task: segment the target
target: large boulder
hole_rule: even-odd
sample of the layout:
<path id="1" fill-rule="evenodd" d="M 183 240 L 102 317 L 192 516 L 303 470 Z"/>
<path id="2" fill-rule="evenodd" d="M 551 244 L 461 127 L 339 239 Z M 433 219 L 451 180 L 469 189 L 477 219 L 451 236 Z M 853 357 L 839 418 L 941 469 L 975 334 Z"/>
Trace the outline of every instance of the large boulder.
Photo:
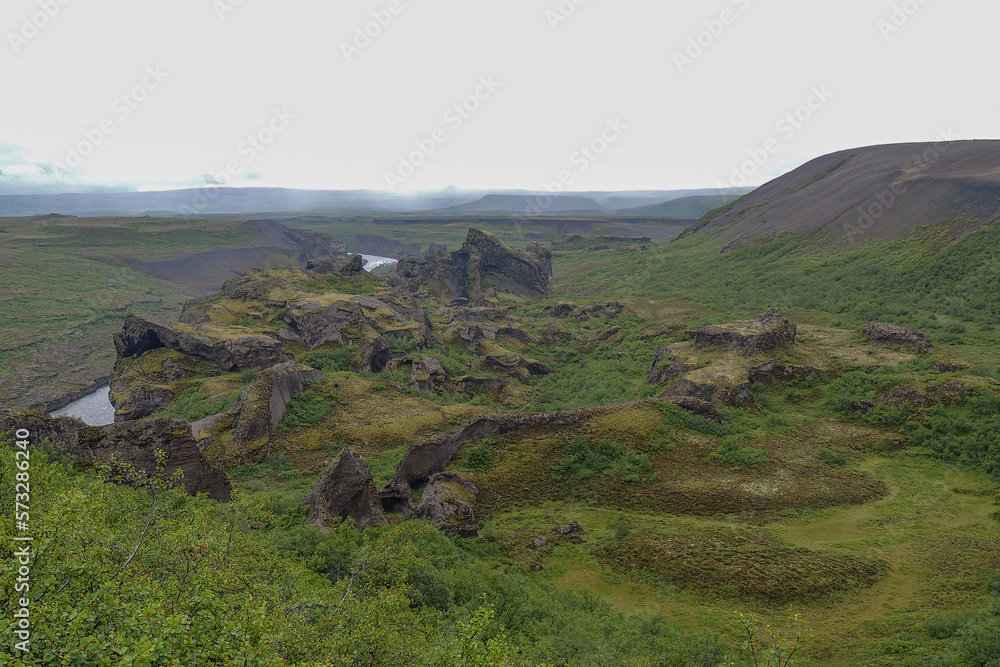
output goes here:
<path id="1" fill-rule="evenodd" d="M 194 360 L 180 353 L 164 348 L 148 352 L 137 359 L 123 359 L 118 362 L 110 380 L 109 400 L 115 408 L 115 422 L 136 420 L 153 414 L 167 407 L 176 395 L 171 387 L 175 382 L 194 375 Z"/>
<path id="2" fill-rule="evenodd" d="M 896 344 L 922 352 L 929 352 L 933 350 L 933 346 L 925 334 L 909 327 L 894 324 L 869 322 L 865 325 L 864 332 L 869 338 L 875 341 Z"/>
<path id="3" fill-rule="evenodd" d="M 304 389 L 304 382 L 318 382 L 327 378 L 322 372 L 295 362 L 286 362 L 264 370 L 257 377 L 241 397 L 239 411 L 235 424 L 235 433 L 232 445 L 226 447 L 226 463 L 237 465 L 263 460 L 268 454 L 268 438 L 275 430 L 293 396 Z"/>
<path id="4" fill-rule="evenodd" d="M 434 393 L 442 390 L 447 377 L 444 369 L 440 361 L 431 357 L 416 355 L 412 358 L 411 377 L 408 384 L 409 388 L 419 391 Z"/>
<path id="5" fill-rule="evenodd" d="M 302 504 L 308 505 L 310 509 L 307 523 L 324 527 L 331 521 L 337 518 L 353 518 L 358 529 L 362 531 L 372 525 L 388 525 L 372 476 L 362 464 L 356 453 L 349 449 L 344 451 L 329 463 L 324 473 L 311 492 L 303 499 Z"/>
<path id="6" fill-rule="evenodd" d="M 474 511 L 474 505 L 479 493 L 478 489 L 471 481 L 453 472 L 443 472 L 431 476 L 418 504 L 413 511 L 414 518 L 427 518 L 440 530 L 448 535 L 462 537 L 476 537 L 478 533 Z"/>
<path id="7" fill-rule="evenodd" d="M 261 336 L 247 336 L 216 342 L 196 325 L 176 324 L 154 316 L 128 314 L 125 319 L 122 331 L 114 335 L 114 344 L 119 358 L 136 357 L 150 351 L 165 348 L 176 351 L 197 361 L 205 361 L 218 366 L 226 371 L 250 369 L 259 370 L 291 359 L 280 340 Z"/>
<path id="8" fill-rule="evenodd" d="M 693 331 L 697 348 L 712 347 L 718 352 L 736 350 L 747 356 L 771 351 L 781 346 L 794 344 L 796 332 L 796 328 L 779 309 L 772 309 L 758 320 L 751 322 L 738 322 L 719 325 L 709 325 Z"/>
<path id="9" fill-rule="evenodd" d="M 351 277 L 360 274 L 364 272 L 364 262 L 363 257 L 359 254 L 348 256 L 330 256 L 314 259 L 309 261 L 306 266 L 307 270 L 319 273 L 328 274 L 332 273 L 345 277 Z"/>
<path id="10" fill-rule="evenodd" d="M 35 443 L 47 437 L 62 452 L 74 459 L 80 465 L 92 465 L 116 461 L 133 465 L 138 469 L 154 475 L 157 471 L 157 450 L 165 454 L 165 463 L 161 472 L 164 479 L 169 479 L 178 469 L 183 473 L 182 485 L 189 494 L 205 493 L 215 500 L 228 501 L 231 493 L 231 485 L 224 471 L 203 457 L 187 423 L 180 420 L 166 419 L 111 424 L 103 426 L 89 426 L 78 420 L 70 418 L 51 418 L 31 413 L 16 413 L 0 412 L 0 431 L 16 428 L 29 430 Z"/>

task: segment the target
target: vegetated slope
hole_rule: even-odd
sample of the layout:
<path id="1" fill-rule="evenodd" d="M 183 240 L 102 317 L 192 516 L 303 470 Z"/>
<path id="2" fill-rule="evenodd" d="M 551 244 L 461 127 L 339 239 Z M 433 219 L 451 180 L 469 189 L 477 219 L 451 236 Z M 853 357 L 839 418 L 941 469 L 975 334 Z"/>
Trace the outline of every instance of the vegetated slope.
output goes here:
<path id="1" fill-rule="evenodd" d="M 697 231 L 725 241 L 728 248 L 741 246 L 752 240 L 765 240 L 789 231 L 806 238 L 823 235 L 825 242 L 842 240 L 901 239 L 923 226 L 948 225 L 951 238 L 1000 217 L 1000 141 L 978 140 L 885 145 L 845 150 L 820 157 L 764 185 L 697 227 Z"/>
<path id="2" fill-rule="evenodd" d="M 47 215 L 34 218 L 13 218 L 0 220 L 0 319 L 0 406 L 24 408 L 39 403 L 58 408 L 107 377 L 113 364 L 114 352 L 110 338 L 127 310 L 170 312 L 187 299 L 213 292 L 222 282 L 255 266 L 300 267 L 305 260 L 344 249 L 323 233 L 293 230 L 268 220 L 243 223 L 150 218 L 78 218 L 71 216 Z"/>
<path id="3" fill-rule="evenodd" d="M 641 207 L 617 209 L 616 214 L 623 215 L 650 216 L 685 219 L 698 219 L 705 215 L 712 210 L 731 203 L 740 197 L 736 195 L 720 194 L 722 195 L 705 195 L 685 197 Z"/>

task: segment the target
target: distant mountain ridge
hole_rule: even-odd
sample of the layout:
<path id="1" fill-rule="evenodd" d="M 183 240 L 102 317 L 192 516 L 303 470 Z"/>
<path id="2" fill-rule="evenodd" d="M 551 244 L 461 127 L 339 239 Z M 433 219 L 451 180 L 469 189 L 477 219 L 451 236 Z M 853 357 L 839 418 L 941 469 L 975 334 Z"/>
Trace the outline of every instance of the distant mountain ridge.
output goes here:
<path id="1" fill-rule="evenodd" d="M 738 247 L 755 240 L 767 240 L 788 232 L 807 238 L 822 236 L 823 243 L 848 241 L 887 240 L 901 239 L 921 228 L 940 227 L 951 240 L 1000 218 L 1000 140 L 969 140 L 872 146 L 840 151 L 820 157 L 761 186 L 714 217 L 699 222 L 689 233 L 714 234 L 729 247 Z"/>
<path id="2" fill-rule="evenodd" d="M 480 213 L 507 215 L 525 215 L 525 208 L 534 204 L 540 210 L 527 213 L 548 215 L 593 213 L 604 214 L 623 208 L 652 204 L 702 193 L 718 194 L 718 190 L 596 191 L 553 194 L 542 191 L 516 190 L 449 190 L 408 193 L 362 190 L 309 190 L 278 188 L 195 188 L 191 189 L 145 192 L 44 194 L 40 195 L 0 195 L 0 216 L 15 217 L 58 213 L 83 217 L 124 216 L 204 217 L 209 216 L 291 213 L 316 213 L 350 215 L 420 214 L 429 213 L 440 216 L 461 216 Z M 543 205 L 550 199 L 559 203 L 558 209 L 548 209 Z M 732 190 L 736 196 L 750 190 L 744 188 Z"/>

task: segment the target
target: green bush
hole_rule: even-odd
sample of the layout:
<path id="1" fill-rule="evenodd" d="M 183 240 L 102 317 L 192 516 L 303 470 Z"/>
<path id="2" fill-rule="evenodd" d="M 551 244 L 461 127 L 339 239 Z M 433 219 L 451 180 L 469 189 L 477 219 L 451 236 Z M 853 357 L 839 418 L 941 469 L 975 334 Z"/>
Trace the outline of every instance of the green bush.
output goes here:
<path id="1" fill-rule="evenodd" d="M 332 349 L 318 349 L 296 355 L 295 359 L 300 363 L 304 364 L 328 374 L 347 371 L 351 360 L 357 352 L 357 346 L 353 345 Z"/>
<path id="2" fill-rule="evenodd" d="M 739 438 L 735 436 L 728 436 L 724 441 L 723 445 L 712 454 L 712 458 L 737 467 L 749 467 L 766 464 L 770 461 L 767 453 L 757 448 L 742 446 Z"/>
<path id="3" fill-rule="evenodd" d="M 638 453 L 631 449 L 619 446 L 609 440 L 603 440 L 593 449 L 584 438 L 577 436 L 571 443 L 568 454 L 552 468 L 556 477 L 567 479 L 580 480 L 607 473 L 617 469 L 633 472 L 644 472 L 653 469 L 648 455 Z"/>
<path id="4" fill-rule="evenodd" d="M 198 421 L 212 415 L 226 412 L 234 405 L 241 390 L 237 389 L 209 403 L 208 396 L 204 393 L 200 380 L 181 392 L 166 409 L 154 414 L 151 418 L 169 418 L 180 419 L 190 422 Z"/>
<path id="5" fill-rule="evenodd" d="M 484 470 L 496 465 L 496 459 L 490 450 L 486 442 L 481 442 L 468 450 L 462 460 L 458 463 L 457 468 L 461 470 Z"/>
<path id="6" fill-rule="evenodd" d="M 226 474 L 232 479 L 237 479 L 255 477 L 259 477 L 268 474 L 289 470 L 293 468 L 294 462 L 289 457 L 279 454 L 270 456 L 264 461 L 259 463 L 247 464 L 231 470 Z"/>
<path id="7" fill-rule="evenodd" d="M 288 430 L 294 428 L 313 426 L 327 417 L 332 411 L 335 405 L 335 400 L 332 396 L 321 394 L 309 388 L 294 395 L 288 405 L 285 413 L 277 428 L 281 430 Z"/>

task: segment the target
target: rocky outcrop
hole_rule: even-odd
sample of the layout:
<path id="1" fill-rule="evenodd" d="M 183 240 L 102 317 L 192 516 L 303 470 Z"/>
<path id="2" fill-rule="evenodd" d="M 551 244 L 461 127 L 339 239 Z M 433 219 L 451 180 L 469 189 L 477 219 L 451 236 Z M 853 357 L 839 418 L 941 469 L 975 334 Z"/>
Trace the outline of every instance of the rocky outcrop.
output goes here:
<path id="1" fill-rule="evenodd" d="M 243 274 L 230 279 L 223 283 L 219 293 L 223 296 L 238 301 L 263 301 L 276 292 L 306 294 L 306 290 L 300 286 L 290 281 L 260 269 L 253 269 Z M 194 323 L 198 323 L 191 318 L 182 316 L 181 321 Z M 186 314 L 190 307 L 196 306 L 196 302 L 185 308 Z M 275 307 L 285 307 L 283 303 L 276 303 Z"/>
<path id="2" fill-rule="evenodd" d="M 273 338 L 248 336 L 215 342 L 195 326 L 172 324 L 159 317 L 128 314 L 125 319 L 122 331 L 114 335 L 114 344 L 119 358 L 136 357 L 153 350 L 164 348 L 176 351 L 196 361 L 206 361 L 228 371 L 249 369 L 260 370 L 291 359 L 291 355 L 287 354 L 281 341 Z"/>
<path id="3" fill-rule="evenodd" d="M 717 423 L 721 423 L 722 419 L 716 407 L 712 402 L 690 396 L 677 395 L 666 397 L 669 401 L 682 408 L 692 413 L 705 419 L 713 421 Z"/>
<path id="4" fill-rule="evenodd" d="M 684 374 L 694 369 L 696 367 L 682 363 L 674 356 L 670 346 L 664 346 L 658 352 L 655 358 L 652 366 L 647 376 L 647 383 L 653 385 L 659 385 L 674 380 Z"/>
<path id="5" fill-rule="evenodd" d="M 564 327 L 551 321 L 540 333 L 540 338 L 542 342 L 548 345 L 561 345 L 569 342 L 578 341 L 579 337 L 565 329 Z"/>
<path id="6" fill-rule="evenodd" d="M 697 348 L 711 347 L 718 351 L 726 351 L 737 350 L 746 356 L 773 350 L 781 346 L 795 344 L 796 327 L 783 314 L 779 309 L 771 309 L 761 319 L 751 322 L 740 322 L 721 325 L 709 325 L 694 331 L 695 343 Z"/>
<path id="7" fill-rule="evenodd" d="M 94 427 L 72 418 L 51 418 L 31 413 L 0 412 L 0 431 L 13 428 L 29 430 L 35 442 L 48 438 L 62 452 L 73 458 L 78 464 L 89 466 L 114 460 L 132 465 L 149 474 L 157 473 L 157 449 L 166 455 L 162 476 L 168 480 L 178 469 L 183 473 L 182 485 L 190 495 L 205 493 L 215 500 L 228 501 L 231 493 L 231 485 L 224 471 L 204 458 L 195 441 L 188 423 L 179 420 L 167 419 L 120 423 Z"/>
<path id="8" fill-rule="evenodd" d="M 360 372 L 366 370 L 374 372 L 379 372 L 385 369 L 393 354 L 389 345 L 385 338 L 373 330 L 369 330 L 363 334 L 359 343 L 359 351 L 352 360 L 349 367 L 352 372 Z"/>
<path id="9" fill-rule="evenodd" d="M 295 362 L 286 362 L 264 370 L 256 378 L 250 386 L 241 396 L 239 411 L 235 424 L 235 432 L 233 443 L 226 447 L 225 459 L 228 464 L 237 465 L 260 461 L 266 458 L 269 452 L 267 437 L 274 432 L 293 396 L 304 389 L 304 382 L 316 382 L 327 379 L 322 372 Z"/>
<path id="10" fill-rule="evenodd" d="M 369 343 L 375 334 L 416 341 L 422 346 L 430 344 L 432 325 L 425 310 L 387 297 L 380 299 L 367 296 L 352 296 L 347 298 L 333 300 L 325 304 L 317 300 L 302 300 L 291 304 L 284 318 L 288 323 L 289 335 L 293 336 L 310 350 L 325 344 L 344 346 Z"/>
<path id="11" fill-rule="evenodd" d="M 351 450 L 343 450 L 340 455 L 329 463 L 324 473 L 313 489 L 302 501 L 302 505 L 308 505 L 310 509 L 307 523 L 324 527 L 337 518 L 353 518 L 358 530 L 362 531 L 371 525 L 388 525 L 371 474 L 363 465 L 356 453 Z"/>
<path id="12" fill-rule="evenodd" d="M 150 415 L 167 407 L 175 395 L 170 386 L 177 381 L 194 375 L 194 360 L 176 352 L 163 349 L 151 352 L 136 360 L 123 360 L 119 362 L 110 380 L 109 400 L 115 408 L 115 422 L 136 420 Z"/>
<path id="13" fill-rule="evenodd" d="M 542 296 L 548 293 L 548 280 L 551 273 L 551 257 L 535 243 L 532 251 L 519 251 L 509 247 L 491 234 L 472 228 L 460 250 L 448 253 L 435 247 L 436 253 L 419 258 L 399 260 L 393 275 L 393 284 L 414 293 L 449 299 L 462 298 L 476 301 L 498 291 L 526 296 Z"/>
<path id="14" fill-rule="evenodd" d="M 416 355 L 412 359 L 411 379 L 408 384 L 409 388 L 420 391 L 435 393 L 443 390 L 446 379 L 446 373 L 440 361 L 434 358 Z"/>
<path id="15" fill-rule="evenodd" d="M 360 274 L 364 272 L 364 262 L 363 257 L 359 254 L 348 256 L 330 256 L 314 259 L 309 261 L 306 266 L 307 270 L 324 274 L 335 274 L 345 277 L 351 277 Z"/>
<path id="16" fill-rule="evenodd" d="M 749 382 L 739 384 L 735 386 L 696 383 L 686 379 L 682 379 L 673 385 L 667 388 L 662 396 L 685 407 L 699 405 L 694 403 L 687 402 L 683 404 L 674 399 L 681 398 L 694 399 L 710 405 L 715 408 L 721 405 L 748 406 L 753 403 Z"/>
<path id="17" fill-rule="evenodd" d="M 461 447 L 476 440 L 535 426 L 572 424 L 580 419 L 587 411 L 568 411 L 570 412 L 512 415 L 489 415 L 472 419 L 463 426 L 457 433 L 441 436 L 422 444 L 410 447 L 398 466 L 390 487 L 409 488 L 425 484 L 432 474 L 442 471 Z"/>
<path id="18" fill-rule="evenodd" d="M 551 369 L 546 365 L 536 361 L 517 356 L 513 362 L 506 362 L 492 355 L 487 355 L 479 364 L 480 369 L 487 371 L 500 373 L 513 378 L 524 384 L 530 383 L 532 376 L 543 376 L 552 373 Z"/>
<path id="19" fill-rule="evenodd" d="M 813 367 L 792 365 L 778 360 L 773 360 L 749 370 L 748 378 L 751 383 L 771 384 L 777 382 L 787 382 L 804 380 L 810 375 L 822 371 Z"/>
<path id="20" fill-rule="evenodd" d="M 474 508 L 479 491 L 473 483 L 460 475 L 452 472 L 443 472 L 431 476 L 423 492 L 420 502 L 413 511 L 413 518 L 427 518 L 440 530 L 446 534 L 463 538 L 476 537 L 478 533 Z"/>
<path id="21" fill-rule="evenodd" d="M 552 252 L 550 248 L 537 242 L 532 242 L 527 245 L 525 250 L 530 255 L 536 256 L 546 274 L 551 277 L 553 275 L 552 264 Z"/>
<path id="22" fill-rule="evenodd" d="M 909 327 L 893 324 L 871 322 L 866 324 L 864 328 L 864 334 L 875 341 L 900 345 L 921 352 L 929 352 L 933 350 L 933 346 L 925 334 Z"/>

